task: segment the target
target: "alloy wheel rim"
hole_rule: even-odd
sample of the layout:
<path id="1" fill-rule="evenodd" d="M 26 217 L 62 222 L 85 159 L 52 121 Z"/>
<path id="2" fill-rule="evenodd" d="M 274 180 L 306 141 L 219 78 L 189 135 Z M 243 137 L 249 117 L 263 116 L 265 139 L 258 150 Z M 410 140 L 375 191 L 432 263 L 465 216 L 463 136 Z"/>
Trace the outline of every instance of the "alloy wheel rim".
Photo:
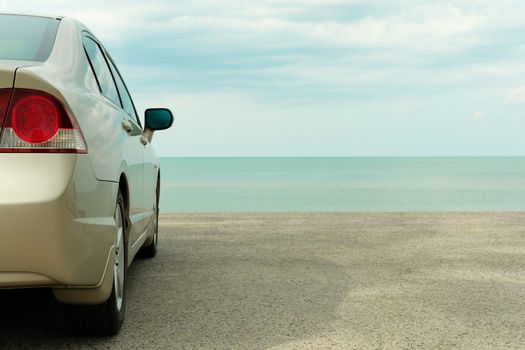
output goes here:
<path id="1" fill-rule="evenodd" d="M 117 231 L 115 245 L 114 274 L 114 286 L 117 306 L 118 312 L 122 309 L 124 294 L 125 270 L 125 260 L 124 229 L 121 206 L 119 204 L 116 211 L 115 216 L 117 227 Z"/>

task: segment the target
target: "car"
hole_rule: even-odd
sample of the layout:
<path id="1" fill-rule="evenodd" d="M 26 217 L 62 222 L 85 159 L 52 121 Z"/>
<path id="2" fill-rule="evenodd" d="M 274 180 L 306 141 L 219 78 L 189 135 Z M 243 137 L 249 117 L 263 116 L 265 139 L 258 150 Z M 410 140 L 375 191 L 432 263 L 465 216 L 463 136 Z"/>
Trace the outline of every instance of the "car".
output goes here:
<path id="1" fill-rule="evenodd" d="M 76 333 L 102 336 L 117 334 L 124 319 L 126 300 L 126 270 L 136 256 L 153 257 L 157 253 L 159 202 L 161 173 L 159 160 L 151 144 L 154 132 L 171 127 L 174 115 L 166 108 L 146 108 L 143 127 L 125 83 L 114 61 L 99 40 L 83 25 L 74 18 L 0 14 L 0 27 L 10 29 L 0 31 L 0 219 L 0 289 L 37 288 L 50 288 L 55 298 L 64 304 L 68 323 Z"/>

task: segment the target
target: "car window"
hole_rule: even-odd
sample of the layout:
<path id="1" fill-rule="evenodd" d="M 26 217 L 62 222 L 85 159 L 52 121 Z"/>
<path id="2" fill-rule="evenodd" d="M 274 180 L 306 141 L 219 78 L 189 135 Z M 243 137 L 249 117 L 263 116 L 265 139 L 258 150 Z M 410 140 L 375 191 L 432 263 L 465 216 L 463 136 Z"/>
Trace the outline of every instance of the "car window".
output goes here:
<path id="1" fill-rule="evenodd" d="M 131 97 L 128 92 L 127 88 L 121 76 L 109 55 L 107 55 L 108 61 L 110 67 L 116 82 L 118 91 L 120 95 L 123 107 L 125 111 L 129 116 L 132 119 L 140 125 L 140 122 L 136 113 Z"/>
<path id="2" fill-rule="evenodd" d="M 119 95 L 109 67 L 99 46 L 95 41 L 88 37 L 84 37 L 83 41 L 85 49 L 99 86 L 101 93 L 118 106 L 121 106 Z"/>
<path id="3" fill-rule="evenodd" d="M 54 18 L 18 15 L 10 15 L 0 14 L 0 59 L 39 61 L 46 61 L 52 50 L 60 21 Z"/>

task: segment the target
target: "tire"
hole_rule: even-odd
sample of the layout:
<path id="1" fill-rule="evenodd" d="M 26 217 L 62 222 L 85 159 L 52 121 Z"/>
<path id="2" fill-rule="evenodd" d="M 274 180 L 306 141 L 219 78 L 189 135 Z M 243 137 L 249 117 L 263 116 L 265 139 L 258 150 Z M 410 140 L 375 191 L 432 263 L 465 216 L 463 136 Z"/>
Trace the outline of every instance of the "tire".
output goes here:
<path id="1" fill-rule="evenodd" d="M 125 235 L 126 229 L 126 224 L 123 197 L 119 190 L 115 213 L 115 220 L 117 224 L 117 231 L 115 240 L 116 246 L 113 274 L 113 287 L 109 299 L 105 302 L 99 305 L 65 305 L 69 328 L 74 333 L 79 335 L 102 336 L 111 336 L 118 333 L 123 323 L 125 313 L 127 252 Z"/>
<path id="2" fill-rule="evenodd" d="M 157 183 L 156 198 L 156 202 L 155 200 L 153 211 L 154 209 L 153 234 L 153 238 L 150 244 L 142 247 L 139 251 L 139 256 L 147 259 L 155 257 L 157 253 L 158 241 L 158 223 L 159 209 L 158 205 L 159 201 L 160 185 L 159 180 Z"/>

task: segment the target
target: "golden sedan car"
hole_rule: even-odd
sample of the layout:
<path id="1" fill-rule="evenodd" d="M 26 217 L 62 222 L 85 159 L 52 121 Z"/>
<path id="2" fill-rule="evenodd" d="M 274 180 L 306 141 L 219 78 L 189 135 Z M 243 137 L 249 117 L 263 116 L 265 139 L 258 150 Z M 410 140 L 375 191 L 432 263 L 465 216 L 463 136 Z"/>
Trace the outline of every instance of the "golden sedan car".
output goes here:
<path id="1" fill-rule="evenodd" d="M 151 145 L 154 131 L 170 128 L 174 119 L 168 109 L 148 109 L 145 113 L 145 125 L 143 129 L 123 79 L 110 55 L 90 31 L 75 19 L 0 14 L 0 27 L 9 29 L 0 31 L 0 178 L 0 289 L 50 287 L 57 299 L 65 304 L 70 325 L 76 332 L 84 334 L 108 335 L 117 333 L 123 321 L 126 297 L 126 269 L 138 253 L 150 258 L 156 254 L 160 173 L 159 162 Z"/>

